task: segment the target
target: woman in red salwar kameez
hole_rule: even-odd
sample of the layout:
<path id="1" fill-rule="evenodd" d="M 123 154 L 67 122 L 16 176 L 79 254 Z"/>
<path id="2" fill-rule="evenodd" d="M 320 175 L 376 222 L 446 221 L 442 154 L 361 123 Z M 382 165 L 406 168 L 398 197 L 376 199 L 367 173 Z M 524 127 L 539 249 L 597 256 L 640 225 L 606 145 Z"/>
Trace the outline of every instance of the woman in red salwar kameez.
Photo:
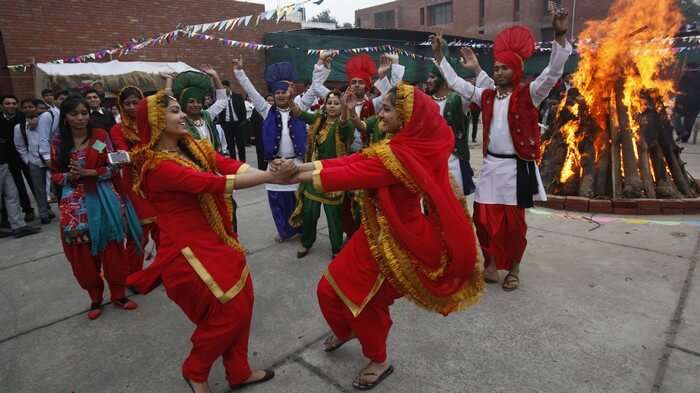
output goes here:
<path id="1" fill-rule="evenodd" d="M 197 326 L 191 338 L 193 347 L 182 367 L 183 376 L 194 392 L 208 392 L 207 380 L 212 364 L 222 356 L 227 379 L 232 388 L 247 384 L 267 381 L 275 375 L 271 370 L 251 370 L 248 363 L 248 342 L 253 303 L 253 287 L 245 256 L 245 252 L 232 228 L 232 191 L 282 179 L 290 176 L 295 169 L 291 162 L 275 173 L 260 171 L 238 161 L 225 158 L 217 153 L 208 141 L 197 141 L 188 132 L 185 125 L 186 116 L 175 99 L 160 92 L 141 101 L 137 110 L 137 118 L 141 144 L 131 152 L 136 178 L 133 187 L 150 200 L 157 213 L 160 232 L 160 242 L 156 260 L 145 269 L 129 276 L 127 284 L 142 293 L 150 291 L 162 281 L 167 294 Z"/>
<path id="2" fill-rule="evenodd" d="M 477 302 L 484 286 L 477 262 L 476 241 L 471 221 L 464 209 L 464 202 L 457 199 L 448 177 L 447 160 L 454 147 L 453 134 L 432 99 L 412 86 L 400 84 L 385 96 L 380 117 L 390 138 L 351 156 L 319 161 L 301 166 L 295 181 L 312 181 L 316 189 L 325 192 L 362 189 L 362 226 L 331 263 L 319 284 L 317 292 L 321 310 L 333 333 L 324 343 L 325 351 L 334 351 L 350 339 L 357 338 L 362 346 L 363 353 L 370 361 L 353 382 L 354 387 L 361 390 L 371 389 L 392 372 L 393 368 L 387 360 L 386 341 L 392 323 L 388 309 L 395 299 L 405 297 L 423 308 L 446 315 Z"/>
<path id="3" fill-rule="evenodd" d="M 157 248 L 158 240 L 158 231 L 155 211 L 148 200 L 133 191 L 133 183 L 132 166 L 126 165 L 121 168 L 121 191 L 127 194 L 134 206 L 143 230 L 142 244 L 136 245 L 131 239 L 127 239 L 126 250 L 129 262 L 129 274 L 142 270 L 145 257 L 144 250 L 150 236 Z M 138 104 L 143 98 L 143 94 L 140 89 L 134 86 L 128 86 L 121 90 L 118 99 L 118 107 L 122 123 L 114 125 L 110 131 L 110 136 L 115 149 L 128 152 L 140 142 L 136 124 L 136 109 Z"/>

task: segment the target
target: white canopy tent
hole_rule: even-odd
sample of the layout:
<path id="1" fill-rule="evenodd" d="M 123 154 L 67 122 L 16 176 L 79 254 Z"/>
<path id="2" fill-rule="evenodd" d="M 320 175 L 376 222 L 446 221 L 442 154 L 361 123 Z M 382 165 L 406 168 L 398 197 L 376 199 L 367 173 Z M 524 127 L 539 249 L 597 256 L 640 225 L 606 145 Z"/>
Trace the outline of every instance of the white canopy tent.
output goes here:
<path id="1" fill-rule="evenodd" d="M 36 63 L 34 78 L 35 95 L 40 96 L 41 89 L 48 88 L 58 90 L 78 88 L 87 83 L 102 82 L 107 92 L 117 92 L 127 85 L 134 85 L 145 91 L 162 89 L 161 73 L 178 73 L 196 69 L 183 62 L 146 62 L 140 61 L 126 62 L 116 61 L 101 63 L 66 63 L 62 64 L 50 63 Z"/>

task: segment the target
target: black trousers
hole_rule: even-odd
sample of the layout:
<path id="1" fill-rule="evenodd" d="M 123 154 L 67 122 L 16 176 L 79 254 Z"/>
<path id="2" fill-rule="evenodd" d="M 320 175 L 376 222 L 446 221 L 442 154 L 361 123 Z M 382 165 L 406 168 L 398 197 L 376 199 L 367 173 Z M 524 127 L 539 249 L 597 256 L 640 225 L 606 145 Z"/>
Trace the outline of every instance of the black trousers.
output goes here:
<path id="1" fill-rule="evenodd" d="M 690 108 L 686 110 L 679 113 L 683 117 L 682 128 L 683 135 L 679 135 L 679 137 L 684 143 L 687 142 L 690 137 L 691 136 L 694 124 L 700 111 L 700 106 L 695 108 Z"/>
<path id="2" fill-rule="evenodd" d="M 222 123 L 222 125 L 228 146 L 230 158 L 237 159 L 242 162 L 246 162 L 246 150 L 245 152 L 247 138 L 247 134 L 244 122 L 232 122 L 228 123 Z"/>
<path id="3" fill-rule="evenodd" d="M 471 135 L 472 141 L 475 141 L 477 136 L 478 127 L 481 110 L 473 110 L 475 111 L 471 111 L 471 126 L 472 130 Z"/>

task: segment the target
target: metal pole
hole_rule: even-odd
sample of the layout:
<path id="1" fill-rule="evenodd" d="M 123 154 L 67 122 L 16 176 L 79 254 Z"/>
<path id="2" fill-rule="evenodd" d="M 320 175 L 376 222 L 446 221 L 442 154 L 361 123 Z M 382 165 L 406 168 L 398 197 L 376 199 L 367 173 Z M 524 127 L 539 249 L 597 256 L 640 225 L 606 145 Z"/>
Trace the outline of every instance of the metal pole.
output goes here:
<path id="1" fill-rule="evenodd" d="M 571 23 L 571 41 L 573 42 L 575 38 L 575 25 L 576 5 L 576 0 L 573 0 L 572 12 Z"/>

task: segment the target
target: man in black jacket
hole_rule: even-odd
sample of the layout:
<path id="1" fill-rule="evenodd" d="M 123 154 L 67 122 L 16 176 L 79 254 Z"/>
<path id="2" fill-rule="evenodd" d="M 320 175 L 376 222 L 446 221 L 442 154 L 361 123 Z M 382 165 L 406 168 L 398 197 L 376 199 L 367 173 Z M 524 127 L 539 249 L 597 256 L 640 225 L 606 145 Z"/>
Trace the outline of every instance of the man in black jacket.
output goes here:
<path id="1" fill-rule="evenodd" d="M 29 168 L 22 160 L 14 145 L 14 129 L 16 125 L 25 122 L 25 117 L 18 109 L 18 101 L 16 97 L 9 95 L 1 97 L 0 102 L 1 107 L 0 120 L 0 164 L 8 164 L 8 168 L 13 178 L 19 197 L 22 210 L 25 214 L 25 221 L 29 222 L 33 221 L 35 217 L 30 198 L 25 185 L 25 177 L 27 182 L 32 188 L 31 177 Z M 4 223 L 7 219 L 6 210 L 3 208 L 2 219 Z"/>
<path id="2" fill-rule="evenodd" d="M 219 114 L 218 118 L 218 122 L 222 125 L 228 146 L 229 154 L 231 158 L 237 159 L 236 149 L 238 152 L 238 161 L 246 162 L 246 149 L 247 131 L 247 121 L 245 104 L 242 96 L 232 92 L 229 81 L 225 80 L 221 82 L 227 90 L 228 100 L 226 109 Z"/>
<path id="3" fill-rule="evenodd" d="M 90 117 L 90 122 L 94 128 L 99 128 L 109 132 L 116 123 L 114 116 L 111 112 L 102 107 L 102 101 L 97 90 L 91 88 L 84 93 L 85 98 L 89 105 Z"/>

